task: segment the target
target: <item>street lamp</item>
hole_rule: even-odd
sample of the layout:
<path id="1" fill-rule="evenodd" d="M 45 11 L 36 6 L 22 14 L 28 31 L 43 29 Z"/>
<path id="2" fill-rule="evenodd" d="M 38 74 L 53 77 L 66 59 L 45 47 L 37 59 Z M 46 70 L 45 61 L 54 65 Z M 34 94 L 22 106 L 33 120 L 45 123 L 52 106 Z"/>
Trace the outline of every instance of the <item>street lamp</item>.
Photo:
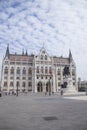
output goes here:
<path id="1" fill-rule="evenodd" d="M 49 81 L 49 97 L 51 94 L 51 89 L 50 78 Z"/>
<path id="2" fill-rule="evenodd" d="M 17 90 L 16 91 L 18 97 L 18 81 L 17 83 Z"/>
<path id="3" fill-rule="evenodd" d="M 0 98 L 2 96 L 1 91 L 1 85 L 0 88 Z"/>

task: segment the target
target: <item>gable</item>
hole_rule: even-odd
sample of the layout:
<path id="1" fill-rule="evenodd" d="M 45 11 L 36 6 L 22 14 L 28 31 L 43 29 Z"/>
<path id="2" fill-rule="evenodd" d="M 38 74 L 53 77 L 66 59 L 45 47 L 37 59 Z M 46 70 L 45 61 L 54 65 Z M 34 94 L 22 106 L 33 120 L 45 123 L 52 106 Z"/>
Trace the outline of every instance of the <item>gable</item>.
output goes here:
<path id="1" fill-rule="evenodd" d="M 46 61 L 51 61 L 50 57 L 46 51 L 45 48 L 42 48 L 40 51 L 39 55 L 37 56 L 37 60 L 45 61 L 48 60 Z"/>

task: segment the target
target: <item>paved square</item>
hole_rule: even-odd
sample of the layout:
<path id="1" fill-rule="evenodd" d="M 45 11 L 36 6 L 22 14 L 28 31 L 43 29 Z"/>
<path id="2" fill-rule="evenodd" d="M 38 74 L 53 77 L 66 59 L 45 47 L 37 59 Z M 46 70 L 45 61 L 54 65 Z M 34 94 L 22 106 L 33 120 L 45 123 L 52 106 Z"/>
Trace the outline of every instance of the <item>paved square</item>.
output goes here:
<path id="1" fill-rule="evenodd" d="M 19 95 L 18 97 L 14 96 L 4 96 L 1 98 L 0 99 L 0 130 L 87 130 L 87 101 L 75 100 L 71 99 L 68 97 L 69 99 L 55 95 L 53 96 L 45 96 L 42 94 L 27 94 L 23 95 Z"/>

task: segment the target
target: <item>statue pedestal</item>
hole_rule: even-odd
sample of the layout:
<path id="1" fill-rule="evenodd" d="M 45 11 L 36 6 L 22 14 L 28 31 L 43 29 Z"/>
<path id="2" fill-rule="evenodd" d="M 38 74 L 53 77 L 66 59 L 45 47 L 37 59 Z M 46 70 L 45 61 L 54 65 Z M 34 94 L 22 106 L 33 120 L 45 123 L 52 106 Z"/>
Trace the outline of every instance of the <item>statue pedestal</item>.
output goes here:
<path id="1" fill-rule="evenodd" d="M 64 88 L 64 93 L 67 94 L 76 94 L 77 92 L 76 88 L 72 83 L 72 78 L 70 77 L 64 77 L 64 82 L 67 82 L 67 86 L 68 87 Z"/>

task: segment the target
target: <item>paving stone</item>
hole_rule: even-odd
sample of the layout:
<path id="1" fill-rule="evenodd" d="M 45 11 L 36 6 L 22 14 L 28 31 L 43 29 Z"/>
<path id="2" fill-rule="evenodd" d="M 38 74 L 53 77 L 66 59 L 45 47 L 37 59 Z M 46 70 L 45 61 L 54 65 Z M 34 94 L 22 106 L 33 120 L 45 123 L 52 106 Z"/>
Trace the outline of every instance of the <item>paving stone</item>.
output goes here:
<path id="1" fill-rule="evenodd" d="M 15 96 L 4 96 L 0 98 L 0 130 L 86 130 L 87 128 L 87 100 L 80 100 L 80 96 L 78 97 L 79 96 L 70 99 L 70 97 L 61 97 L 57 95 L 47 96 L 49 95 L 45 96 L 44 94 L 32 94 L 22 95 L 22 94 L 17 97 Z M 79 100 L 75 100 L 75 98 L 79 98 Z M 85 95 L 84 98 L 85 99 L 87 98 Z M 82 99 L 83 99 L 83 97 L 81 97 Z"/>

